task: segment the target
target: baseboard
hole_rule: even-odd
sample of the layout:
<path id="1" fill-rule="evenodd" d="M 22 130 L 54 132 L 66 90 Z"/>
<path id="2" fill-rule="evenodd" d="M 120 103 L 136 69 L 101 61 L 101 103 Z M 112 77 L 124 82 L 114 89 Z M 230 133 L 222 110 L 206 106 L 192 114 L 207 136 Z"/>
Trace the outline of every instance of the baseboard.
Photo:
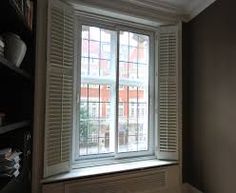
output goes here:
<path id="1" fill-rule="evenodd" d="M 184 183 L 182 187 L 182 193 L 204 193 L 202 192 L 188 183 Z"/>

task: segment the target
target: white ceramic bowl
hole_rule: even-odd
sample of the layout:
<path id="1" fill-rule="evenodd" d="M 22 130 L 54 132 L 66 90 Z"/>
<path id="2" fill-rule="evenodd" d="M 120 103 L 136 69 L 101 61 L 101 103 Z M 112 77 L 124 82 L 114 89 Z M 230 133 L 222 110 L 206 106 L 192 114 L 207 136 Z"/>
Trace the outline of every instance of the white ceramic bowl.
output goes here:
<path id="1" fill-rule="evenodd" d="M 4 35 L 5 43 L 5 55 L 6 59 L 7 59 L 18 67 L 20 67 L 22 61 L 26 53 L 26 44 L 21 40 L 19 36 L 13 33 L 8 33 Z"/>

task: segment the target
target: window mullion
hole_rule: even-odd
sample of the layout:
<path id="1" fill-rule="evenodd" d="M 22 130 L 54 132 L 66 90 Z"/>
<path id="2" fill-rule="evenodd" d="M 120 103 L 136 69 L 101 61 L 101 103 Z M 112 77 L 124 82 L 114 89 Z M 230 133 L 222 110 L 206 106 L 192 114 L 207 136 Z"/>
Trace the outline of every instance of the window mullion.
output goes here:
<path id="1" fill-rule="evenodd" d="M 116 41 L 117 39 L 116 45 L 116 49 L 117 47 L 116 52 L 116 84 L 115 88 L 116 92 L 116 102 L 115 107 L 116 105 L 115 122 L 116 122 L 115 125 L 115 156 L 117 156 L 118 152 L 119 133 L 118 128 L 118 126 L 119 122 L 118 124 L 119 108 L 119 54 L 120 50 L 119 46 L 120 42 L 120 32 L 121 31 L 117 30 L 117 36 Z"/>

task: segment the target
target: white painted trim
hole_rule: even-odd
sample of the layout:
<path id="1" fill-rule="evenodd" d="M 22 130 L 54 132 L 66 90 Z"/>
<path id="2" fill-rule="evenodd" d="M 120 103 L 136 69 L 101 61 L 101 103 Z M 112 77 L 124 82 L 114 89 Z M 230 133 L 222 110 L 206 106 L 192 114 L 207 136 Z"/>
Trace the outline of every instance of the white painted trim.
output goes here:
<path id="1" fill-rule="evenodd" d="M 202 192 L 188 183 L 184 183 L 182 186 L 182 193 L 204 193 Z"/>
<path id="2" fill-rule="evenodd" d="M 133 171 L 154 168 L 160 169 L 164 167 L 168 168 L 171 167 L 178 166 L 176 162 L 168 161 L 163 161 L 154 159 L 152 160 L 137 161 L 126 163 L 119 163 L 115 164 L 98 166 L 90 167 L 75 169 L 67 173 L 57 175 L 46 178 L 41 181 L 44 183 L 48 183 L 72 179 L 77 179 L 85 177 L 90 177 L 100 175 L 105 175 L 121 172 Z"/>
<path id="3" fill-rule="evenodd" d="M 143 1 L 137 0 L 121 0 L 119 1 L 127 2 L 142 6 L 143 7 L 151 8 L 157 10 L 157 11 L 161 11 L 175 14 L 180 14 L 180 13 L 184 14 L 185 10 L 177 7 L 173 5 L 172 5 L 169 3 L 163 2 L 165 1 L 151 0 L 141 0 Z"/>
<path id="4" fill-rule="evenodd" d="M 117 0 L 113 2 L 106 0 L 100 1 L 98 4 L 97 0 L 91 0 L 87 3 L 83 1 L 79 0 L 69 0 L 69 3 L 73 5 L 74 9 L 78 11 L 90 13 L 117 18 L 125 20 L 129 20 L 136 23 L 141 23 L 147 25 L 157 26 L 162 25 L 166 25 L 176 23 L 181 20 L 186 20 L 187 16 L 182 12 L 184 11 L 175 10 L 175 8 L 169 5 L 164 5 L 157 3 L 153 4 L 151 3 L 147 3 L 135 0 Z"/>
<path id="5" fill-rule="evenodd" d="M 180 20 L 185 22 L 189 21 L 195 17 L 210 5 L 217 0 L 208 0 L 188 1 L 184 4 L 178 5 L 168 2 L 161 0 L 117 0 L 115 4 L 110 5 L 109 1 L 103 0 L 105 1 L 99 3 L 95 0 L 90 0 L 90 4 L 85 3 L 80 0 L 69 0 L 74 5 L 77 10 L 83 11 L 95 13 L 102 15 L 107 15 L 122 18 L 127 17 L 131 20 L 135 21 L 139 20 L 138 23 L 144 23 L 154 25 L 168 23 L 171 21 L 172 23 Z M 125 13 L 123 3 L 133 5 L 137 7 L 138 6 L 142 8 L 142 17 L 138 16 L 139 13 L 135 9 L 130 9 L 130 13 Z M 145 18 L 143 14 L 146 14 Z M 96 11 L 94 12 L 94 8 Z"/>

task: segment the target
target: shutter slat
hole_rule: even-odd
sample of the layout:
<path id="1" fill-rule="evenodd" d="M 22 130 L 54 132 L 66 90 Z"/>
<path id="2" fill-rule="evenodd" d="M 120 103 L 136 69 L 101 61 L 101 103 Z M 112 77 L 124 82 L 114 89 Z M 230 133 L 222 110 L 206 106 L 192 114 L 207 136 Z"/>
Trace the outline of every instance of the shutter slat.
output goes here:
<path id="1" fill-rule="evenodd" d="M 161 27 L 158 36 L 158 40 L 159 48 L 158 46 L 159 55 L 158 78 L 159 82 L 158 86 L 159 104 L 158 119 L 159 123 L 158 140 L 158 154 L 157 152 L 158 159 L 173 160 L 178 160 L 178 106 L 178 43 L 178 29 L 175 27 Z"/>
<path id="2" fill-rule="evenodd" d="M 49 5 L 48 38 L 49 36 L 47 71 L 47 94 L 45 130 L 45 136 L 44 177 L 46 177 L 64 172 L 69 171 L 70 167 L 70 160 L 72 135 L 73 121 L 73 77 L 74 55 L 74 17 L 73 10 L 66 4 L 58 0 L 50 0 Z"/>

